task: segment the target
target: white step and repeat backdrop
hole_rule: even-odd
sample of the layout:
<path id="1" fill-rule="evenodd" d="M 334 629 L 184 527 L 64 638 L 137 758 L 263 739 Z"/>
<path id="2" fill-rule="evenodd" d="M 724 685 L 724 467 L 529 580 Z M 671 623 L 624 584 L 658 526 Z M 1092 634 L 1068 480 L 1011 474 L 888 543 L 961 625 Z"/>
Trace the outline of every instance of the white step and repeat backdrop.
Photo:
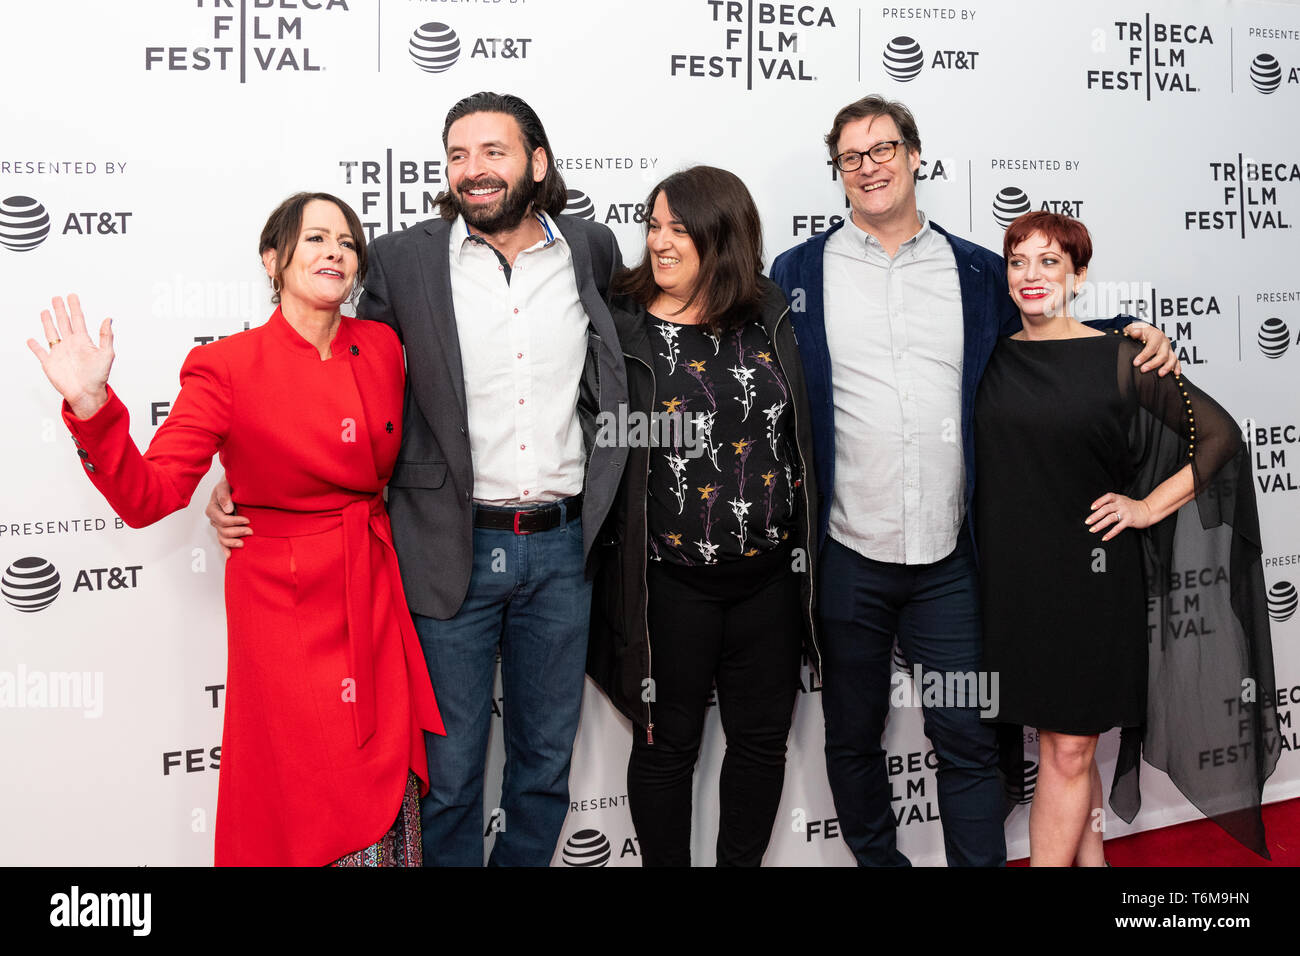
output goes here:
<path id="1" fill-rule="evenodd" d="M 1106 303 L 1158 322 L 1176 342 L 1188 374 L 1243 420 L 1251 418 L 1285 749 L 1265 797 L 1300 796 L 1295 715 L 1300 714 L 1300 395 L 1293 384 L 1300 369 L 1300 6 L 1279 3 L 1170 0 L 1049 5 L 1002 0 L 897 7 L 851 2 L 480 0 L 66 0 L 5 4 L 0 15 L 0 273 L 5 294 L 0 385 L 8 420 L 0 494 L 0 569 L 7 579 L 45 567 L 59 585 L 40 609 L 0 605 L 0 864 L 210 864 L 226 668 L 221 555 L 197 505 L 144 531 L 125 530 L 83 476 L 51 390 L 24 344 L 51 295 L 77 290 L 92 317 L 114 316 L 119 356 L 113 374 L 143 446 L 166 414 L 188 349 L 265 321 L 271 305 L 255 247 L 266 213 L 292 190 L 331 190 L 355 205 L 372 237 L 425 219 L 444 182 L 441 121 L 452 102 L 480 88 L 521 93 L 543 116 L 572 193 L 571 210 L 611 226 L 630 261 L 640 257 L 644 195 L 663 174 L 697 162 L 730 167 L 748 182 L 764 217 L 768 258 L 844 216 L 846 206 L 820 140 L 839 106 L 872 90 L 905 100 L 918 116 L 925 153 L 917 191 L 924 211 L 949 230 L 999 250 L 1005 217 L 1030 208 L 1070 212 L 1089 224 L 1098 248 L 1090 273 Z M 571 775 L 572 804 L 555 864 L 595 858 L 616 866 L 640 862 L 624 786 L 630 728 L 589 685 Z M 805 665 L 782 804 L 767 863 L 849 865 L 824 774 L 819 686 Z M 933 757 L 916 709 L 894 711 L 886 737 L 901 847 L 918 863 L 943 863 Z M 713 713 L 697 775 L 695 860 L 712 863 L 722 736 Z M 1132 829 L 1108 817 L 1109 836 L 1196 817 L 1164 777 L 1146 769 L 1145 806 Z M 1185 576 L 1187 629 L 1196 630 L 1195 589 L 1213 568 Z M 1027 852 L 1025 808 L 1008 824 L 1011 855 Z M 493 735 L 492 777 L 500 780 L 500 734 Z M 417 36 L 441 56 L 413 56 Z M 1115 742 L 1101 745 L 1107 779 Z"/>

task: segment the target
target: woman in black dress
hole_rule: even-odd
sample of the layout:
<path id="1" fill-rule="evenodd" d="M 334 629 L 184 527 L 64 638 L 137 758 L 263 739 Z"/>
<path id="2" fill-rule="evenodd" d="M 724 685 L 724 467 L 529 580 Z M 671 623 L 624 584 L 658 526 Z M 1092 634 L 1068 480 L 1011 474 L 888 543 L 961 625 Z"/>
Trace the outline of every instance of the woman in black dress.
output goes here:
<path id="1" fill-rule="evenodd" d="M 1137 812 L 1137 754 L 1169 774 L 1189 800 L 1245 844 L 1266 856 L 1259 807 L 1261 787 L 1278 756 L 1272 661 L 1259 556 L 1259 535 L 1249 460 L 1235 422 L 1224 409 L 1181 377 L 1144 375 L 1132 366 L 1136 348 L 1121 335 L 1097 332 L 1070 316 L 1070 299 L 1086 274 L 1092 243 L 1081 222 L 1041 211 L 1012 222 L 1004 238 L 1009 290 L 1022 315 L 1023 330 L 999 343 L 984 374 L 976 405 L 977 500 L 975 517 L 980 556 L 986 670 L 999 676 L 999 722 L 1039 730 L 1039 766 L 1030 818 L 1030 865 L 1102 866 L 1102 785 L 1095 759 L 1098 734 L 1117 726 L 1124 729 L 1110 805 L 1127 821 Z M 1178 510 L 1196 499 L 1197 515 Z"/>
<path id="2" fill-rule="evenodd" d="M 625 442 L 630 450 L 619 494 L 607 524 L 594 593 L 588 670 L 635 727 L 628 771 L 628 799 L 644 865 L 690 865 L 692 778 L 714 683 L 727 746 L 721 770 L 717 865 L 758 866 L 769 841 L 782 789 L 787 740 L 798 683 L 801 639 L 814 660 L 810 515 L 815 513 L 809 410 L 785 295 L 762 275 L 761 226 L 753 200 L 741 180 L 725 170 L 699 166 L 674 174 L 651 190 L 645 259 L 616 278 L 611 308 L 626 358 L 630 400 L 628 422 L 604 422 L 596 440 Z"/>

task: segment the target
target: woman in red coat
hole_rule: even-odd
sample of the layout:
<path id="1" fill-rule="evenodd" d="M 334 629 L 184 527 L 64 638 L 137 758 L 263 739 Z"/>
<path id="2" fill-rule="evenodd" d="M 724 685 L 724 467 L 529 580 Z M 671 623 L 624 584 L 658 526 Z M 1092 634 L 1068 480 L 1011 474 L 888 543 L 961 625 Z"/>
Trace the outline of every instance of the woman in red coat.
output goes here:
<path id="1" fill-rule="evenodd" d="M 185 506 L 218 452 L 242 514 L 252 517 L 257 530 L 227 562 L 228 674 L 215 840 L 217 865 L 420 865 L 418 794 L 428 790 L 422 730 L 444 731 L 404 598 L 382 495 L 400 445 L 404 374 L 402 347 L 389 327 L 340 315 L 366 263 L 361 223 L 347 205 L 331 195 L 300 193 L 279 206 L 263 229 L 259 250 L 280 306 L 265 325 L 192 350 L 181 371 L 181 392 L 143 457 L 129 437 L 127 408 L 106 384 L 114 355 L 111 319 L 102 322 L 98 346 L 90 340 L 76 295 L 41 314 L 49 349 L 28 341 L 51 382 L 65 399 L 63 413 L 87 475 L 127 524 L 141 528 Z"/>

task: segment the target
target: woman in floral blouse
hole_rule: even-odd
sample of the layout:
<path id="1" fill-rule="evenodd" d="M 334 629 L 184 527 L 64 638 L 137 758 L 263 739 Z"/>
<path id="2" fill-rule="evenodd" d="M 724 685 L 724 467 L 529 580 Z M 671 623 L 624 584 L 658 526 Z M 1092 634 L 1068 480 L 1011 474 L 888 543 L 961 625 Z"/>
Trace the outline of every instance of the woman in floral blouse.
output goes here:
<path id="1" fill-rule="evenodd" d="M 606 529 L 594 600 L 590 672 L 636 726 L 628 773 L 628 799 L 644 865 L 689 865 L 693 771 L 714 686 L 727 746 L 721 770 L 717 864 L 758 866 L 766 849 L 780 800 L 786 745 L 798 683 L 801 641 L 806 642 L 814 664 L 810 514 L 815 513 L 808 406 L 784 293 L 762 275 L 761 226 L 745 184 L 726 170 L 699 166 L 669 176 L 649 194 L 645 258 L 615 279 L 612 309 L 627 363 L 631 403 L 627 422 L 604 422 L 597 440 L 628 444 L 629 458 L 616 505 Z"/>

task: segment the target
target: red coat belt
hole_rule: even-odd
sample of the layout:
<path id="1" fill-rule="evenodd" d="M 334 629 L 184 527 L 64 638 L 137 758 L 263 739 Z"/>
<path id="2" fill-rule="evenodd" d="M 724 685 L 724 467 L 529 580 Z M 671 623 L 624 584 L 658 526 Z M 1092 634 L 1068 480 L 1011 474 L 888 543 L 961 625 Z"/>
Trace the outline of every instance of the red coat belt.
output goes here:
<path id="1" fill-rule="evenodd" d="M 353 715 L 357 746 L 362 748 L 376 730 L 373 605 L 376 599 L 371 574 L 371 551 L 376 538 L 383 544 L 384 558 L 391 576 L 399 589 L 401 579 L 382 494 L 354 501 L 340 511 L 300 512 L 240 505 L 239 511 L 248 518 L 257 535 L 264 537 L 293 537 L 323 533 L 342 526 L 345 575 L 344 579 L 350 667 L 355 683 Z M 408 673 L 418 675 L 428 674 L 422 652 L 399 590 L 403 606 L 395 609 L 401 630 Z M 412 692 L 412 707 L 421 727 L 439 733 L 445 732 L 431 694 L 421 701 L 422 694 Z"/>

